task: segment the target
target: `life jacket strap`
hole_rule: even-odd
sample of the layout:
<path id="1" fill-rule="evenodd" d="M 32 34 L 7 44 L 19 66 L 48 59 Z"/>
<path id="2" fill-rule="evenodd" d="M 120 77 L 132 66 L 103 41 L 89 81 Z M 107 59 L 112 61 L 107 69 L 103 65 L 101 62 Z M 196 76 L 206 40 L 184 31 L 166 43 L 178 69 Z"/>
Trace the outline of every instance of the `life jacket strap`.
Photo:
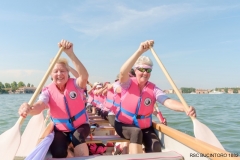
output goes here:
<path id="1" fill-rule="evenodd" d="M 51 117 L 51 118 L 54 123 L 54 124 L 61 123 L 65 123 L 68 129 L 71 131 L 75 130 L 74 125 L 73 127 L 73 122 L 78 119 L 78 118 L 84 114 L 86 114 L 86 109 L 84 108 L 83 110 L 78 113 L 74 116 L 68 119 L 64 119 L 56 118 Z"/>

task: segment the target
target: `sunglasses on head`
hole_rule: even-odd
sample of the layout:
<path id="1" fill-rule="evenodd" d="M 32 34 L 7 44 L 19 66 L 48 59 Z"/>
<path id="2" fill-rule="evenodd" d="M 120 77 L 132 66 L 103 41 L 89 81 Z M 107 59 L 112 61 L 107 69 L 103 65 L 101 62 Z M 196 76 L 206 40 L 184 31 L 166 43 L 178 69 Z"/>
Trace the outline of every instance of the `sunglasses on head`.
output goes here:
<path id="1" fill-rule="evenodd" d="M 150 68 L 136 68 L 141 72 L 145 72 L 145 70 L 148 74 L 149 73 L 153 70 Z"/>

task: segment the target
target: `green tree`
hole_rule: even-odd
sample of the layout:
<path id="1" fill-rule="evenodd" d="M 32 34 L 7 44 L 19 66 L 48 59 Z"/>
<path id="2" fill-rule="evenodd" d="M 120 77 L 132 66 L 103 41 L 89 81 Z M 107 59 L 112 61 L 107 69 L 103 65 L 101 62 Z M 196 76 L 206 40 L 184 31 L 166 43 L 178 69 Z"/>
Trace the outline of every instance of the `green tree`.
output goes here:
<path id="1" fill-rule="evenodd" d="M 11 85 L 9 83 L 5 83 L 5 88 L 11 88 Z"/>
<path id="2" fill-rule="evenodd" d="M 18 88 L 27 86 L 21 81 L 20 81 L 17 86 Z"/>
<path id="3" fill-rule="evenodd" d="M 33 83 L 31 86 L 32 87 L 34 87 Z"/>
<path id="4" fill-rule="evenodd" d="M 192 88 L 183 87 L 181 89 L 183 94 L 184 93 L 188 93 L 195 92 L 195 88 L 190 87 Z"/>
<path id="5" fill-rule="evenodd" d="M 15 87 L 16 89 L 17 85 L 17 84 L 14 80 L 12 84 L 11 82 L 11 87 Z"/>
<path id="6" fill-rule="evenodd" d="M 14 81 L 15 82 L 11 83 L 11 87 L 13 92 L 15 92 L 17 89 L 17 83 Z"/>
<path id="7" fill-rule="evenodd" d="M 0 86 L 1 88 L 5 88 L 4 84 L 1 82 L 0 81 Z"/>
<path id="8" fill-rule="evenodd" d="M 228 88 L 224 88 L 224 92 L 227 93 L 228 93 Z"/>
<path id="9" fill-rule="evenodd" d="M 7 93 L 8 93 L 3 87 L 5 86 L 1 85 L 0 86 L 0 94 Z"/>
<path id="10" fill-rule="evenodd" d="M 28 82 L 27 87 L 30 87 L 30 83 L 29 84 Z"/>

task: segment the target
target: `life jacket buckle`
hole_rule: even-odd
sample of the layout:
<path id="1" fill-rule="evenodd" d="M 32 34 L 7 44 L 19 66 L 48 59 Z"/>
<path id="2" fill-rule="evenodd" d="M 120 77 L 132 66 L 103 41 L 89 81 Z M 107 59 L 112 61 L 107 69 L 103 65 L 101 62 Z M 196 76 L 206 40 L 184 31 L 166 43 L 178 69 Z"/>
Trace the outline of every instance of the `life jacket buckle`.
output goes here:
<path id="1" fill-rule="evenodd" d="M 75 117 L 76 116 L 74 116 L 70 118 L 69 121 L 71 123 L 72 123 L 76 120 Z"/>
<path id="2" fill-rule="evenodd" d="M 136 115 L 136 119 L 141 119 L 142 117 L 142 115 Z"/>

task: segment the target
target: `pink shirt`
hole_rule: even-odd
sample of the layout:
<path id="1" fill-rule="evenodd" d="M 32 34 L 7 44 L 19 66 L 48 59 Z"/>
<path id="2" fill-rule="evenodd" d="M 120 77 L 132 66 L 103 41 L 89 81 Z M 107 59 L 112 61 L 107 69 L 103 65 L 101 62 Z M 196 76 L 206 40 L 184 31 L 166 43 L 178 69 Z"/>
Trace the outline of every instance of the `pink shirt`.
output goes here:
<path id="1" fill-rule="evenodd" d="M 112 84 L 113 86 L 114 93 L 116 93 L 116 90 L 119 86 L 120 88 L 120 84 L 118 80 L 117 82 L 115 82 Z"/>

